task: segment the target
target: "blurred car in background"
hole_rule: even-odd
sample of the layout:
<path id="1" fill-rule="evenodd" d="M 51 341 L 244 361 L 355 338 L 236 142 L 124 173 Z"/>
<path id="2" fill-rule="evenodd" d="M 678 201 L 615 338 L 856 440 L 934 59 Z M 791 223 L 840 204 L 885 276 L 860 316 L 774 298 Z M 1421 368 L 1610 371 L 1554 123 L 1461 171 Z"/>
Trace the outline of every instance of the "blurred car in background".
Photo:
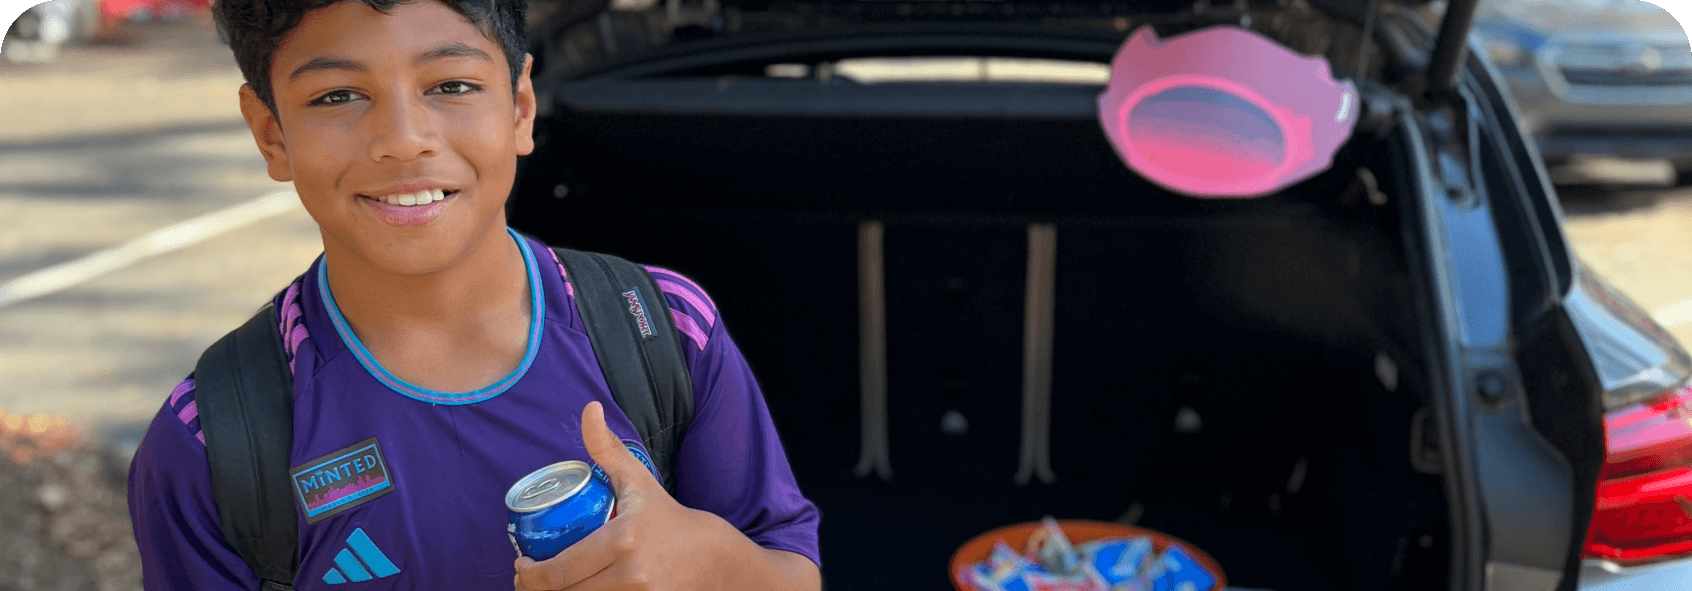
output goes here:
<path id="1" fill-rule="evenodd" d="M 1692 54 L 1685 31 L 1664 8 L 1641 0 L 1482 0 L 1474 29 L 1485 52 L 1498 68 L 1517 103 L 1524 128 L 1535 137 L 1547 164 L 1560 165 L 1577 156 L 1593 155 L 1669 160 L 1680 184 L 1692 183 Z"/>
<path id="2" fill-rule="evenodd" d="M 62 45 L 69 42 L 86 39 L 95 34 L 101 26 L 101 11 L 100 0 L 49 0 L 29 8 L 13 22 L 5 33 L 4 44 L 0 49 L 0 59 L 13 63 L 25 63 L 49 61 L 56 58 Z"/>
<path id="3" fill-rule="evenodd" d="M 123 24 L 138 22 L 195 19 L 211 28 L 210 0 L 47 0 L 30 8 L 10 26 L 0 47 L 0 62 L 23 64 L 52 62 L 58 58 L 64 45 L 78 43 L 105 43 L 128 44 L 134 40 L 131 34 L 123 30 Z"/>

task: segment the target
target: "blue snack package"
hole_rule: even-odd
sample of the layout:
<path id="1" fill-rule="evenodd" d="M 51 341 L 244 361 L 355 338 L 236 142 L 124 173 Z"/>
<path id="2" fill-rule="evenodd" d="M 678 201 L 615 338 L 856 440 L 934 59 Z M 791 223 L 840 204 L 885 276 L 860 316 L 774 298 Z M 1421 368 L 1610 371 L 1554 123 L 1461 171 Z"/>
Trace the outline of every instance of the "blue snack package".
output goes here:
<path id="1" fill-rule="evenodd" d="M 982 570 L 976 572 L 975 577 L 969 582 L 979 591 L 1033 591 L 1033 587 L 1028 579 L 1028 571 L 1021 569 L 1016 569 L 1004 573 L 1000 576 L 996 576 L 992 571 Z"/>
<path id="2" fill-rule="evenodd" d="M 1030 569 L 1039 568 L 1032 560 L 1013 550 L 1001 541 L 995 544 L 987 560 L 967 565 L 966 581 L 980 591 L 1031 591 L 1032 588 L 1025 576 Z"/>
<path id="3" fill-rule="evenodd" d="M 1200 564 L 1179 544 L 1172 543 L 1146 573 L 1150 579 L 1149 591 L 1211 591 L 1216 583 L 1215 577 L 1207 568 Z"/>
<path id="4" fill-rule="evenodd" d="M 1035 591 L 1108 591 L 1108 587 L 1098 573 L 1090 568 L 1078 569 L 1077 573 L 1065 575 L 1051 572 L 1043 568 L 1032 569 L 1025 575 L 1025 579 Z"/>
<path id="5" fill-rule="evenodd" d="M 1086 563 L 1108 587 L 1114 588 L 1126 582 L 1140 583 L 1140 575 L 1149 567 L 1154 556 L 1154 548 L 1151 538 L 1142 536 L 1130 538 L 1108 538 L 1085 543 L 1079 549 Z"/>

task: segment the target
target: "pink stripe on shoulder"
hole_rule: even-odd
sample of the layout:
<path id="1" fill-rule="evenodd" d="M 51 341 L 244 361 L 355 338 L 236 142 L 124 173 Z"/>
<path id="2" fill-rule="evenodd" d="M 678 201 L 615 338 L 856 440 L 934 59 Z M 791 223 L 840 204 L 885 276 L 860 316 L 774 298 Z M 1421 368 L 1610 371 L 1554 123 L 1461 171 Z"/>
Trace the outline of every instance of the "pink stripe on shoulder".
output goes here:
<path id="1" fill-rule="evenodd" d="M 293 327 L 288 333 L 287 340 L 288 351 L 291 356 L 297 356 L 297 352 L 300 346 L 309 336 L 308 331 L 304 323 Z"/>
<path id="2" fill-rule="evenodd" d="M 300 292 L 301 286 L 300 282 L 296 281 L 290 285 L 283 296 L 281 310 L 281 321 L 280 326 L 286 331 L 288 326 L 301 317 L 302 313 L 298 298 Z"/>
<path id="3" fill-rule="evenodd" d="M 195 386 L 195 380 L 190 378 L 183 381 L 173 389 L 168 402 L 169 406 L 175 407 L 183 396 L 194 390 Z"/>
<path id="4" fill-rule="evenodd" d="M 666 279 L 656 279 L 657 286 L 663 291 L 681 298 L 701 314 L 705 321 L 707 326 L 715 326 L 716 316 L 712 309 L 705 304 L 694 291 Z"/>
<path id="5" fill-rule="evenodd" d="M 192 394 L 195 390 L 195 379 L 189 378 L 180 383 L 173 391 L 167 404 L 167 408 L 174 408 L 183 398 L 188 398 L 187 404 L 176 412 L 176 416 L 183 425 L 188 426 L 199 414 L 196 400 L 192 399 Z M 204 442 L 203 431 L 196 431 L 195 435 L 203 445 Z"/>
<path id="6" fill-rule="evenodd" d="M 565 285 L 565 289 L 567 297 L 574 298 L 573 284 L 568 279 L 568 275 L 567 270 L 558 257 L 555 250 L 548 248 L 547 251 L 552 257 L 559 271 L 561 277 L 564 278 Z"/>
<path id="7" fill-rule="evenodd" d="M 684 312 L 672 308 L 671 313 L 676 328 L 681 332 L 694 340 L 698 349 L 702 351 L 706 348 L 708 337 L 691 317 Z"/>
<path id="8" fill-rule="evenodd" d="M 298 359 L 298 351 L 302 343 L 309 338 L 308 330 L 303 323 L 294 327 L 288 334 L 285 342 L 287 347 L 289 363 L 289 367 L 291 374 L 295 369 L 296 363 Z"/>
<path id="9" fill-rule="evenodd" d="M 698 295 L 702 296 L 711 309 L 715 310 L 716 306 L 707 292 L 690 279 L 678 273 L 662 268 L 650 266 L 645 266 L 649 273 L 662 274 L 669 278 L 686 285 L 692 288 Z"/>

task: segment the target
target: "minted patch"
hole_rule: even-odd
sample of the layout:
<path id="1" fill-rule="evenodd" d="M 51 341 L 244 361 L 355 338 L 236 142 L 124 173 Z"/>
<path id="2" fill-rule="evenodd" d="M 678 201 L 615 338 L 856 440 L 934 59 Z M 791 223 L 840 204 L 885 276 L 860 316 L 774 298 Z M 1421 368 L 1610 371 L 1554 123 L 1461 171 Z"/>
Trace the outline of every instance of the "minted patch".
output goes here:
<path id="1" fill-rule="evenodd" d="M 298 501 L 309 524 L 371 501 L 394 490 L 392 479 L 376 438 L 373 437 L 293 469 L 290 474 Z"/>
<path id="2" fill-rule="evenodd" d="M 637 289 L 632 289 L 622 294 L 629 313 L 633 315 L 638 329 L 644 340 L 650 340 L 656 336 L 648 317 L 644 300 Z"/>

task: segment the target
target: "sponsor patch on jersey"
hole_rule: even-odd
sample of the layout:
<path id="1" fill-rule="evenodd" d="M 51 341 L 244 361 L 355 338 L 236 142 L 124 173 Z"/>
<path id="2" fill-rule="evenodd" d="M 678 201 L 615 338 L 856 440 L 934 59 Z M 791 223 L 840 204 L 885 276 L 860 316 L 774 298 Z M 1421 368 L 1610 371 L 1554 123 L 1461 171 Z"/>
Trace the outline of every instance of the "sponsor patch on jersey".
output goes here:
<path id="1" fill-rule="evenodd" d="M 389 470 L 375 437 L 366 440 L 321 457 L 291 471 L 291 477 L 298 501 L 303 510 L 308 523 L 313 523 L 371 501 L 393 491 L 394 487 Z"/>

